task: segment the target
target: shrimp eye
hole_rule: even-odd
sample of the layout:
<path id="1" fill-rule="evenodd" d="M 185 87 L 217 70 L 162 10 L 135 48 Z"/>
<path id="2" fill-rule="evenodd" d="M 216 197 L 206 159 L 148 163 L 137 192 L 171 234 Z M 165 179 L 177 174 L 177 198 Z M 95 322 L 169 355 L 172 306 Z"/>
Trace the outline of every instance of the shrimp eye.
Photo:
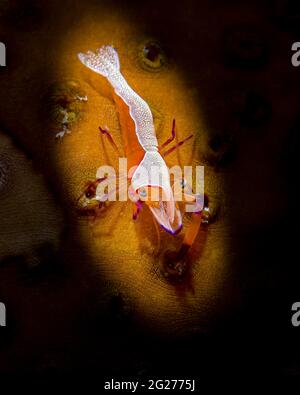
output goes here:
<path id="1" fill-rule="evenodd" d="M 147 196 L 147 192 L 145 188 L 140 188 L 139 191 L 139 196 L 142 198 L 146 198 Z"/>
<path id="2" fill-rule="evenodd" d="M 160 71 L 160 70 L 166 63 L 166 57 L 164 52 L 160 45 L 156 42 L 154 41 L 150 41 L 148 42 L 142 46 L 140 53 L 140 59 L 142 67 L 149 71 Z"/>

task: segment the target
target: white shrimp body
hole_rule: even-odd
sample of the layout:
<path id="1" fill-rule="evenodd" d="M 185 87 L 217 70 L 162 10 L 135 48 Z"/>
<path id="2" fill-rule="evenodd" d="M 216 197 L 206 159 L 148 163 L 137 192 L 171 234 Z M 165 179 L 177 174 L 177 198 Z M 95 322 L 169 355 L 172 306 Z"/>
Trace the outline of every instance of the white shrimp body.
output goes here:
<path id="1" fill-rule="evenodd" d="M 107 78 L 114 89 L 115 93 L 126 103 L 129 108 L 129 113 L 135 124 L 135 131 L 139 143 L 145 152 L 144 157 L 132 176 L 131 185 L 136 192 L 141 188 L 149 186 L 156 187 L 161 187 L 164 193 L 164 200 L 167 204 L 160 202 L 159 208 L 149 207 L 158 221 L 166 230 L 174 233 L 172 224 L 174 221 L 181 226 L 181 218 L 180 211 L 175 208 L 174 198 L 170 183 L 169 171 L 164 160 L 158 151 L 158 144 L 155 132 L 153 119 L 151 111 L 147 103 L 130 87 L 120 71 L 120 64 L 117 52 L 112 46 L 103 46 L 94 53 L 89 50 L 86 54 L 80 53 L 78 55 L 79 59 L 85 66 Z M 157 178 L 158 172 L 160 176 Z"/>
<path id="2" fill-rule="evenodd" d="M 135 129 L 138 140 L 142 148 L 146 151 L 157 151 L 158 142 L 155 134 L 153 118 L 151 111 L 147 103 L 130 87 L 120 71 L 120 67 L 119 58 L 116 50 L 110 46 L 103 46 L 97 50 L 95 54 L 89 50 L 86 55 L 84 54 L 78 54 L 79 58 L 86 66 L 106 77 L 114 89 L 117 95 L 121 97 L 124 102 L 128 105 L 130 114 L 135 124 Z"/>

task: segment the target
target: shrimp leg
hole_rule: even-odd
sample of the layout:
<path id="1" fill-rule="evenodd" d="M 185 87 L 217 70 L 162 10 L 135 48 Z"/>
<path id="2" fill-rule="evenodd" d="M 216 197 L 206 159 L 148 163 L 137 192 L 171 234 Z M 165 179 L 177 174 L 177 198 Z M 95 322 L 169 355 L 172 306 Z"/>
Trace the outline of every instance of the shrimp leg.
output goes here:
<path id="1" fill-rule="evenodd" d="M 171 137 L 166 140 L 159 148 L 159 150 L 160 150 L 165 147 L 169 144 L 174 140 L 176 135 L 175 126 L 175 119 L 173 119 L 171 135 Z"/>
<path id="2" fill-rule="evenodd" d="M 108 139 L 111 145 L 118 157 L 122 157 L 121 156 L 120 152 L 111 134 L 108 130 L 104 129 L 102 129 L 99 125 L 99 129 L 102 134 L 103 135 L 107 136 Z"/>

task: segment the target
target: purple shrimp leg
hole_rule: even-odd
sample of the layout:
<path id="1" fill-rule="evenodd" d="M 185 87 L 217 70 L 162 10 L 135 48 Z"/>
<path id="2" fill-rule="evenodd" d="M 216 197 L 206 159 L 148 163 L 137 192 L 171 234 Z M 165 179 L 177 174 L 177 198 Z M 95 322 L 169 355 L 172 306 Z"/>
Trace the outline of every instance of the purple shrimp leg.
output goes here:
<path id="1" fill-rule="evenodd" d="M 179 142 L 173 147 L 163 153 L 162 154 L 163 157 L 165 157 L 174 151 L 182 145 L 193 137 L 193 134 L 192 134 L 183 140 Z"/>
<path id="2" fill-rule="evenodd" d="M 105 129 L 102 129 L 99 125 L 99 129 L 102 134 L 103 135 L 107 136 L 108 139 L 111 145 L 118 156 L 119 157 L 121 157 L 120 151 L 119 150 L 110 132 Z"/>
<path id="3" fill-rule="evenodd" d="M 172 133 L 171 131 L 172 136 L 165 141 L 159 148 L 160 150 L 165 147 L 169 144 L 174 140 L 176 135 L 175 126 L 175 119 L 173 119 L 172 126 Z"/>
<path id="4" fill-rule="evenodd" d="M 136 201 L 133 207 L 133 215 L 132 219 L 135 220 L 137 219 L 140 212 L 142 208 L 142 203 L 139 199 L 137 202 Z"/>

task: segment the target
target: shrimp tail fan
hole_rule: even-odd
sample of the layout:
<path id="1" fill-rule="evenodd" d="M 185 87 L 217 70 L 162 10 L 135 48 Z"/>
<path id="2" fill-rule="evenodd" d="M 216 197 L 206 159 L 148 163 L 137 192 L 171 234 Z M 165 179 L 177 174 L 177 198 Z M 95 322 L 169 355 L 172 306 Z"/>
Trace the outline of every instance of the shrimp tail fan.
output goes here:
<path id="1" fill-rule="evenodd" d="M 116 50 L 111 46 L 102 46 L 95 51 L 97 52 L 88 51 L 85 53 L 79 53 L 78 56 L 79 59 L 85 66 L 107 78 L 108 77 L 115 72 L 120 70 L 120 64 L 118 54 Z"/>

